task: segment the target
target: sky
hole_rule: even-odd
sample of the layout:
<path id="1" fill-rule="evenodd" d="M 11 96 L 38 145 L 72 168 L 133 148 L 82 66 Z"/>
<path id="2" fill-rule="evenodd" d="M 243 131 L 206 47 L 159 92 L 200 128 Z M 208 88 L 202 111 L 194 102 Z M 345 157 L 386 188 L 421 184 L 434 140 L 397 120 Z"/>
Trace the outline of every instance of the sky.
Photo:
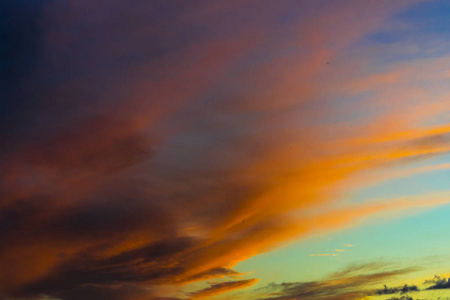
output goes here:
<path id="1" fill-rule="evenodd" d="M 450 150 L 450 5 L 449 1 L 357 0 L 191 0 L 0 0 L 0 267 L 0 300 L 345 300 L 360 299 L 385 300 L 450 299 Z"/>

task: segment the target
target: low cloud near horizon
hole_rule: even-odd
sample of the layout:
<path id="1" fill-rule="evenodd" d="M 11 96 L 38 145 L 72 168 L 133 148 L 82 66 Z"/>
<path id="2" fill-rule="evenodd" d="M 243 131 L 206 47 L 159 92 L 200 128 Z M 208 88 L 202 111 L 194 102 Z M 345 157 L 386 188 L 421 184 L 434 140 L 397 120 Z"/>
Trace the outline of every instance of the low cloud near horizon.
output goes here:
<path id="1" fill-rule="evenodd" d="M 257 299 L 264 300 L 286 300 L 291 299 L 314 300 L 337 300 L 362 299 L 373 294 L 374 288 L 397 277 L 418 271 L 420 269 L 412 267 L 401 269 L 392 269 L 392 266 L 376 263 L 363 264 L 350 266 L 341 272 L 331 275 L 327 278 L 321 281 L 301 282 L 271 283 L 257 290 L 262 294 L 267 296 Z"/>

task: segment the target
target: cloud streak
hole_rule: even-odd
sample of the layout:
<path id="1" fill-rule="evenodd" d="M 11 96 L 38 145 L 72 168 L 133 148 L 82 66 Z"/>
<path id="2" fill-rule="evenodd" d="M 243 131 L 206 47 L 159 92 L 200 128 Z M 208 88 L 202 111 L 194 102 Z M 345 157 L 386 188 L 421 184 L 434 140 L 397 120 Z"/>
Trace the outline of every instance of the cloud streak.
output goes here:
<path id="1" fill-rule="evenodd" d="M 322 281 L 283 283 L 271 283 L 260 290 L 264 290 L 267 296 L 259 299 L 269 300 L 270 299 L 276 300 L 293 299 L 304 299 L 311 300 L 315 299 L 319 300 L 332 299 L 359 299 L 370 295 L 372 292 L 371 286 L 398 276 L 407 274 L 418 270 L 414 268 L 409 268 L 393 270 L 382 270 L 387 266 L 378 266 L 379 270 L 373 270 L 374 264 L 368 264 L 366 265 L 358 265 L 352 266 L 338 274 L 334 274 Z"/>
<path id="2" fill-rule="evenodd" d="M 196 299 L 205 298 L 224 293 L 233 290 L 245 288 L 253 285 L 259 280 L 255 279 L 250 279 L 248 280 L 244 280 L 228 282 L 217 283 L 212 285 L 209 287 L 199 291 L 192 293 L 191 294 L 192 298 L 190 299 Z"/>

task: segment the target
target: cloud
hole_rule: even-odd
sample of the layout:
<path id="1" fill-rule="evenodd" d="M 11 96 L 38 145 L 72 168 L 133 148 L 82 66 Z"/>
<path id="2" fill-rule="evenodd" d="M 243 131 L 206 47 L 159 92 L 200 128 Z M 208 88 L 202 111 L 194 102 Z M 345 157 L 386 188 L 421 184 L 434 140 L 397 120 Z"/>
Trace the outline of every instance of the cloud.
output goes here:
<path id="1" fill-rule="evenodd" d="M 227 292 L 232 290 L 245 288 L 254 285 L 259 280 L 255 279 L 247 279 L 249 280 L 232 281 L 213 284 L 209 287 L 199 291 L 192 293 L 191 292 L 192 299 L 195 299 L 209 297 Z"/>
<path id="2" fill-rule="evenodd" d="M 378 295 L 399 294 L 403 294 L 411 292 L 416 292 L 420 290 L 414 285 L 408 286 L 406 283 L 404 286 L 396 287 L 389 287 L 386 285 L 385 284 L 383 289 L 377 289 L 375 293 L 373 294 Z"/>
<path id="3" fill-rule="evenodd" d="M 442 278 L 439 276 L 435 275 L 435 277 L 434 278 L 430 280 L 427 280 L 423 283 L 428 284 L 433 284 L 426 289 L 432 290 L 439 289 L 449 289 L 450 287 L 450 281 L 445 278 L 446 277 Z"/>
<path id="4" fill-rule="evenodd" d="M 411 121 L 432 116 L 442 107 L 429 101 L 400 113 L 396 123 L 389 113 L 380 113 L 349 126 L 338 118 L 358 115 L 351 104 L 341 103 L 339 96 L 364 94 L 368 90 L 380 97 L 380 88 L 402 81 L 405 85 L 413 79 L 400 77 L 422 69 L 422 64 L 400 69 L 392 75 L 388 71 L 362 71 L 344 58 L 346 51 L 360 39 L 380 26 L 390 16 L 411 5 L 415 1 L 339 2 L 284 1 L 269 3 L 229 1 L 221 3 L 176 1 L 174 5 L 159 0 L 149 7 L 147 1 L 135 0 L 131 5 L 116 1 L 70 1 L 8 4 L 8 8 L 14 13 L 7 30 L 13 35 L 8 52 L 8 98 L 12 104 L 2 110 L 0 162 L 0 266 L 0 292 L 11 297 L 38 297 L 46 295 L 66 300 L 89 299 L 136 300 L 150 297 L 177 298 L 182 285 L 217 278 L 236 279 L 246 275 L 232 270 L 238 262 L 275 248 L 291 240 L 351 226 L 374 214 L 448 203 L 446 195 L 424 195 L 387 201 L 376 199 L 366 205 L 338 206 L 328 192 L 345 179 L 369 170 L 427 155 L 437 155 L 449 150 L 447 126 L 420 128 Z M 214 285 L 191 295 L 198 298 L 252 285 L 258 279 L 244 279 Z M 441 72 L 428 68 L 419 76 L 424 80 L 435 79 Z M 380 102 L 369 98 L 361 108 L 368 112 Z M 329 94 L 336 94 L 339 110 L 329 103 Z M 408 105 L 407 96 L 395 94 L 395 98 Z M 363 74 L 348 74 L 348 69 L 359 70 Z M 447 69 L 444 60 L 435 64 Z"/>
<path id="5" fill-rule="evenodd" d="M 234 278 L 238 278 L 244 274 L 237 272 L 232 269 L 220 267 L 219 267 L 217 268 L 210 269 L 206 271 L 195 275 L 191 277 L 186 279 L 186 281 L 191 281 L 204 280 L 214 278 L 218 278 L 222 277 L 227 276 Z"/>
<path id="6" fill-rule="evenodd" d="M 374 270 L 374 264 L 369 264 L 365 265 L 354 265 L 343 271 L 332 275 L 322 281 L 283 283 L 271 283 L 260 289 L 266 296 L 258 299 L 270 299 L 274 300 L 293 299 L 315 299 L 319 300 L 332 299 L 357 299 L 365 297 L 371 294 L 371 286 L 398 276 L 417 271 L 416 268 L 395 269 L 387 270 L 385 265 L 379 265 L 380 270 Z"/>

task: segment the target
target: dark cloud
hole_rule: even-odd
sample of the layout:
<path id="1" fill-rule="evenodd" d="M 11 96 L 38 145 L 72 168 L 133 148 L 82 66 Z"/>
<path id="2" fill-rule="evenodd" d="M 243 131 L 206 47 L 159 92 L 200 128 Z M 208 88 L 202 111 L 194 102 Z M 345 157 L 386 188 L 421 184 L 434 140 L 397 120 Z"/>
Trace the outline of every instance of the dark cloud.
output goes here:
<path id="1" fill-rule="evenodd" d="M 373 264 L 355 265 L 343 271 L 332 275 L 328 278 L 322 281 L 285 283 L 271 283 L 262 289 L 265 291 L 266 296 L 259 299 L 270 300 L 286 300 L 290 299 L 303 300 L 324 300 L 339 299 L 337 300 L 359 299 L 372 294 L 371 286 L 401 275 L 407 274 L 419 270 L 416 268 L 410 268 L 391 270 L 386 270 L 386 265 Z"/>
<path id="2" fill-rule="evenodd" d="M 437 289 L 450 289 L 450 278 L 448 281 L 445 277 L 441 278 L 440 276 L 435 275 L 435 277 L 434 278 L 430 280 L 427 280 L 423 283 L 428 284 L 433 284 L 426 289 L 428 289 L 432 290 Z"/>
<path id="3" fill-rule="evenodd" d="M 419 291 L 419 290 L 416 285 L 409 285 L 405 284 L 405 285 L 398 287 L 389 287 L 386 285 L 383 286 L 385 287 L 381 289 L 377 289 L 374 293 L 376 295 L 382 295 L 395 294 L 399 293 L 400 294 L 404 294 L 410 292 L 415 292 Z"/>
<path id="4" fill-rule="evenodd" d="M 167 284 L 172 282 L 174 277 L 186 271 L 181 267 L 173 267 L 179 258 L 194 242 L 187 239 L 174 239 L 166 241 L 160 241 L 144 247 L 123 252 L 108 258 L 99 257 L 99 252 L 93 250 L 78 255 L 62 264 L 49 275 L 34 283 L 13 292 L 18 295 L 39 295 L 44 294 L 65 299 L 81 299 L 86 296 L 90 299 L 109 299 L 109 294 L 118 294 L 123 291 L 124 295 L 135 287 L 142 286 L 141 293 L 145 291 L 144 285 Z M 117 296 L 120 300 L 122 296 Z M 127 287 L 124 291 L 123 286 Z"/>
<path id="5" fill-rule="evenodd" d="M 60 292 L 62 289 L 55 288 L 51 294 L 42 295 L 24 294 L 25 293 L 14 295 L 12 299 L 24 299 L 31 300 L 54 299 L 58 299 L 77 300 L 82 299 L 93 300 L 100 299 L 123 300 L 181 300 L 180 298 L 155 296 L 152 290 L 143 285 L 135 284 L 100 285 L 90 284 L 92 285 L 74 286 L 72 285 L 68 286 L 64 286 L 64 291 Z"/>

